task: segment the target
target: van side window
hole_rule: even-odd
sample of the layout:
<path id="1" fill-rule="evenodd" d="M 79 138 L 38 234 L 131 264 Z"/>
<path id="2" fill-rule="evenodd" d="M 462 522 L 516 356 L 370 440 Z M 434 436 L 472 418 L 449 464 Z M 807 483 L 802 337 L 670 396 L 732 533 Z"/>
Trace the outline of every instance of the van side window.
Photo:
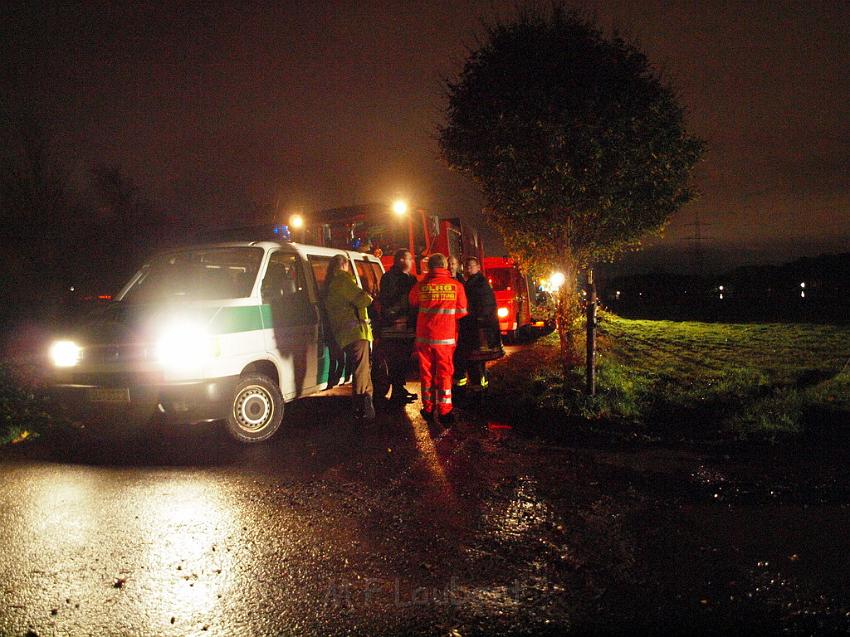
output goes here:
<path id="1" fill-rule="evenodd" d="M 267 303 L 297 294 L 305 294 L 305 284 L 298 257 L 297 255 L 280 252 L 274 252 L 270 258 L 265 276 L 262 283 L 262 293 L 263 301 Z"/>
<path id="2" fill-rule="evenodd" d="M 312 269 L 318 290 L 322 290 L 327 273 L 331 258 L 330 256 L 308 255 L 308 260 Z"/>
<path id="3" fill-rule="evenodd" d="M 363 289 L 373 297 L 378 297 L 378 281 L 368 261 L 357 259 L 355 263 L 357 270 Z"/>
<path id="4" fill-rule="evenodd" d="M 271 316 L 274 329 L 315 325 L 318 321 L 318 316 L 309 299 L 305 283 L 305 278 L 300 257 L 294 254 L 278 251 L 271 254 L 261 290 L 263 303 L 271 306 Z"/>
<path id="5" fill-rule="evenodd" d="M 380 282 L 382 277 L 384 273 L 379 263 L 369 261 L 369 265 L 372 271 L 374 278 L 377 283 L 377 292 L 380 293 Z"/>

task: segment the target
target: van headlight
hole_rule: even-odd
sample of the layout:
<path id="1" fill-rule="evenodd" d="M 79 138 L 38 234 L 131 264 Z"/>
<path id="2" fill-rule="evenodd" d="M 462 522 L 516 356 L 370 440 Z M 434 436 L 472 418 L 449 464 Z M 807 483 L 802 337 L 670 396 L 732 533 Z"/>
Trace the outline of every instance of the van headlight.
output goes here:
<path id="1" fill-rule="evenodd" d="M 77 344 L 72 341 L 66 340 L 59 340 L 52 343 L 49 350 L 49 355 L 52 362 L 55 367 L 64 368 L 72 367 L 77 365 L 81 357 L 82 350 Z"/>
<path id="2" fill-rule="evenodd" d="M 176 369 L 186 369 L 200 366 L 208 362 L 214 355 L 214 343 L 206 326 L 190 323 L 177 323 L 169 326 L 161 332 L 155 344 L 155 355 L 158 362 L 165 367 Z"/>

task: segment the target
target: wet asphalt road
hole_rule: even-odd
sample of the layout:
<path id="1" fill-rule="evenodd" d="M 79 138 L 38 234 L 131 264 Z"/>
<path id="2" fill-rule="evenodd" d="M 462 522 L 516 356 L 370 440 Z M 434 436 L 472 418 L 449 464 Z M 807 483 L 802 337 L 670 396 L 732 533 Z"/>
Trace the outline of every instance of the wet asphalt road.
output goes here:
<path id="1" fill-rule="evenodd" d="M 745 460 L 659 447 L 555 447 L 517 437 L 509 430 L 468 417 L 451 433 L 430 427 L 417 416 L 418 405 L 387 415 L 361 433 L 354 432 L 347 419 L 347 388 L 293 405 L 283 430 L 265 445 L 243 446 L 232 442 L 218 425 L 158 430 L 137 441 L 97 443 L 80 439 L 20 445 L 0 451 L 0 536 L 0 634 L 265 635 L 284 634 L 560 634 L 566 631 L 717 630 L 759 627 L 803 633 L 850 629 L 848 594 L 850 493 L 838 450 L 778 470 L 776 459 L 754 455 Z"/>

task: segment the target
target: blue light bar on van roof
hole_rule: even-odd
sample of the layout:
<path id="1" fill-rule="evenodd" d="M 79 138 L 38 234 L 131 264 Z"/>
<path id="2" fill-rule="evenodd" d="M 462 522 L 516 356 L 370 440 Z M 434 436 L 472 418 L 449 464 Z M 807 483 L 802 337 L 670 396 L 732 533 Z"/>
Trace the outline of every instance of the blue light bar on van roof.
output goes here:
<path id="1" fill-rule="evenodd" d="M 273 227 L 273 233 L 279 238 L 285 241 L 292 241 L 292 237 L 291 232 L 288 226 L 289 225 L 279 224 Z"/>

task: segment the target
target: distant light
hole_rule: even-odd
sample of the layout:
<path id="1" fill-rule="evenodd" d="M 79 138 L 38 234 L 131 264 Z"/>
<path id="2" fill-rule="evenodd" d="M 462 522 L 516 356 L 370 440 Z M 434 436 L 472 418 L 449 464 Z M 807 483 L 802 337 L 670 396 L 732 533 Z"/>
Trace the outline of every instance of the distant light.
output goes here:
<path id="1" fill-rule="evenodd" d="M 393 202 L 392 207 L 393 212 L 398 216 L 402 216 L 407 213 L 408 205 L 406 201 L 400 199 Z"/>
<path id="2" fill-rule="evenodd" d="M 801 298 L 805 298 L 806 295 L 804 290 L 802 290 L 800 294 Z"/>
<path id="3" fill-rule="evenodd" d="M 71 286 L 69 289 L 69 291 L 74 292 L 75 290 L 75 286 Z"/>
<path id="4" fill-rule="evenodd" d="M 299 214 L 293 214 L 289 220 L 289 224 L 292 229 L 301 229 L 304 225 L 304 218 Z"/>
<path id="5" fill-rule="evenodd" d="M 805 288 L 806 287 L 806 283 L 805 282 L 801 282 L 800 285 L 801 288 Z"/>
<path id="6" fill-rule="evenodd" d="M 618 299 L 619 299 L 621 295 L 621 291 L 619 290 L 617 290 L 615 294 L 617 300 Z"/>
<path id="7" fill-rule="evenodd" d="M 724 286 L 722 285 L 720 285 L 718 289 L 722 292 L 724 290 Z"/>
<path id="8" fill-rule="evenodd" d="M 497 311 L 497 314 L 499 318 L 505 318 L 509 315 L 509 311 L 507 307 L 499 307 Z"/>
<path id="9" fill-rule="evenodd" d="M 550 286 L 552 290 L 556 290 L 560 288 L 564 284 L 566 279 L 564 274 L 560 272 L 554 272 L 550 277 Z"/>
<path id="10" fill-rule="evenodd" d="M 721 300 L 723 300 L 724 296 L 723 293 L 720 293 L 719 298 Z"/>

